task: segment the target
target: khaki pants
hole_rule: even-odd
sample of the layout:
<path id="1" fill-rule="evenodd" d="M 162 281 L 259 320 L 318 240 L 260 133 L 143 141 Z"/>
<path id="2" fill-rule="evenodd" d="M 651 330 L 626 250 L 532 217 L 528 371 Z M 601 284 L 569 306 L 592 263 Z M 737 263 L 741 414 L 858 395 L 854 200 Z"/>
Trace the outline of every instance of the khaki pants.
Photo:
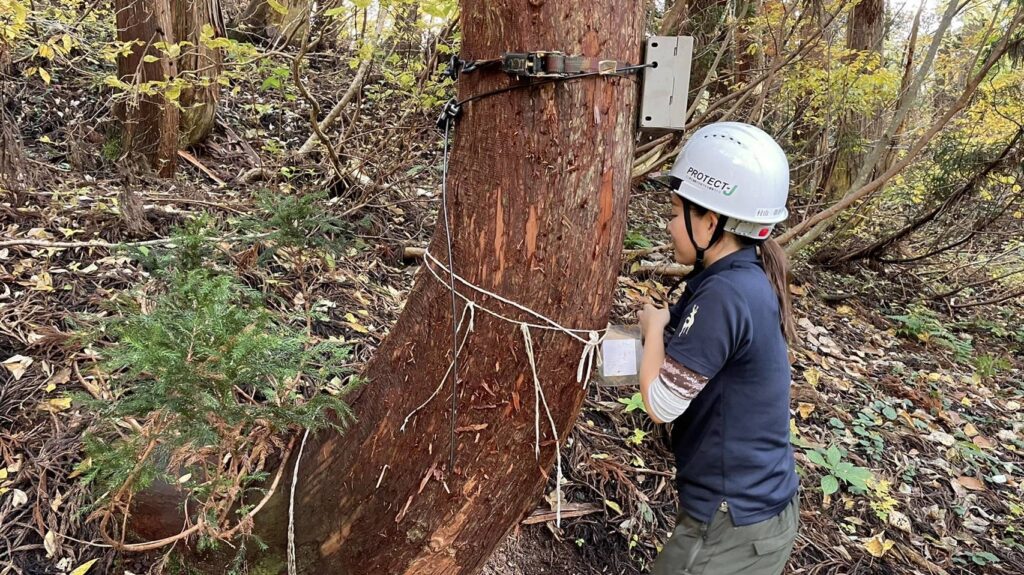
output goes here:
<path id="1" fill-rule="evenodd" d="M 652 567 L 651 575 L 781 575 L 791 553 L 796 536 L 799 519 L 799 493 L 787 507 L 777 516 L 755 524 L 738 527 L 734 525 L 727 511 L 719 510 L 708 524 L 704 524 L 683 513 L 676 528 Z"/>

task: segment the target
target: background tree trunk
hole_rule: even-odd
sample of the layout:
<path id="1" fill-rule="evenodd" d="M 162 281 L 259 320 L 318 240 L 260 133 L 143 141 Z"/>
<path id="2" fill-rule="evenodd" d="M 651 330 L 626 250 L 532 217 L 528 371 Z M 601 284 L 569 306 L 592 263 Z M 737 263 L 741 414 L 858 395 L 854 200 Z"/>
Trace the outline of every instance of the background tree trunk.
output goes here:
<path id="1" fill-rule="evenodd" d="M 8 110 L 8 103 L 12 101 L 7 89 L 7 82 L 0 81 L 0 198 L 9 198 L 14 206 L 21 206 L 23 199 L 21 193 L 26 186 L 26 179 L 27 175 L 20 132 L 14 119 Z M 10 52 L 6 42 L 0 40 L 0 76 L 8 73 L 10 64 Z"/>
<path id="2" fill-rule="evenodd" d="M 286 12 L 282 13 L 272 8 L 266 0 L 250 0 L 240 17 L 231 36 L 240 40 L 264 42 L 268 41 L 290 43 L 302 37 L 302 31 L 306 24 L 310 0 L 280 0 L 280 4 L 286 8 Z"/>
<path id="3" fill-rule="evenodd" d="M 368 383 L 349 399 L 360 421 L 344 434 L 325 433 L 309 439 L 298 473 L 295 535 L 300 573 L 365 574 L 465 574 L 477 572 L 509 529 L 538 501 L 555 455 L 555 443 L 568 435 L 586 392 L 575 378 L 582 344 L 562 333 L 534 329 L 536 365 L 559 437 L 543 423 L 540 459 L 534 457 L 534 386 L 519 326 L 478 313 L 460 360 L 456 468 L 449 468 L 450 383 L 400 431 L 404 419 L 427 399 L 443 379 L 450 363 L 452 314 L 448 286 L 422 271 L 401 317 L 367 368 Z M 626 218 L 632 155 L 636 84 L 633 78 L 591 78 L 491 96 L 467 106 L 458 124 L 450 171 L 449 199 L 456 272 L 474 284 L 523 304 L 570 328 L 597 329 L 605 327 L 617 276 Z M 582 10 L 571 0 L 549 0 L 543 4 L 508 0 L 500 2 L 463 2 L 461 21 L 464 28 L 463 57 L 494 57 L 509 49 L 545 48 L 629 62 L 639 61 L 643 3 L 600 0 Z M 289 488 L 284 484 L 256 519 L 255 531 L 271 548 L 260 562 L 280 566 L 286 539 Z M 460 99 L 517 81 L 497 72 L 464 75 L 459 84 Z M 516 309 L 462 288 L 475 302 L 517 319 L 530 320 Z M 442 261 L 448 261 L 443 224 L 439 224 L 429 250 Z"/>
<path id="4" fill-rule="evenodd" d="M 182 54 L 177 60 L 177 73 L 189 81 L 189 87 L 182 90 L 179 101 L 181 108 L 180 114 L 181 146 L 186 147 L 200 143 L 211 133 L 214 123 L 219 86 L 217 79 L 222 67 L 222 55 L 220 49 L 210 47 L 203 42 L 202 33 L 205 26 L 209 26 L 216 38 L 224 34 L 219 0 L 173 0 L 172 8 L 174 20 L 174 35 L 178 42 L 192 42 L 192 46 L 183 48 Z"/>
<path id="5" fill-rule="evenodd" d="M 117 35 L 119 41 L 134 41 L 136 45 L 127 57 L 118 57 L 118 68 L 120 79 L 127 84 L 141 84 L 172 79 L 176 74 L 175 62 L 153 46 L 158 42 L 174 43 L 170 0 L 115 0 Z M 168 103 L 160 91 L 153 95 L 140 94 L 131 98 L 121 107 L 123 126 L 121 143 L 122 151 L 129 159 L 142 157 L 162 177 L 169 177 L 175 174 L 179 118 L 178 108 Z M 154 62 L 143 61 L 147 54 L 156 57 Z"/>
<path id="6" fill-rule="evenodd" d="M 866 157 L 867 152 L 883 131 L 885 125 L 878 115 L 866 115 L 849 112 L 841 121 L 837 134 L 837 157 L 834 169 L 831 189 L 833 198 L 840 197 L 847 192 Z M 854 7 L 850 14 L 847 26 L 847 49 L 858 51 L 862 56 L 868 54 L 882 58 L 885 6 L 884 0 L 861 0 Z"/>

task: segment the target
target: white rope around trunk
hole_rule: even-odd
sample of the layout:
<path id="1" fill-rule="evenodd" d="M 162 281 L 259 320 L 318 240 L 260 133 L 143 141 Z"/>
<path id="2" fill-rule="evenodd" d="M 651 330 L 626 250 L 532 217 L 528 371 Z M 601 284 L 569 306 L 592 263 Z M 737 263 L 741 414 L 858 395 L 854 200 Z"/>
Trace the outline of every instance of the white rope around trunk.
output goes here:
<path id="1" fill-rule="evenodd" d="M 544 329 L 558 331 L 570 336 L 584 345 L 577 369 L 577 383 L 586 384 L 585 376 L 589 376 L 594 360 L 604 336 L 602 334 L 605 330 L 590 330 L 566 328 L 550 318 L 523 305 L 473 284 L 457 274 L 454 274 L 428 250 L 424 253 L 425 266 L 436 279 L 447 287 L 448 283 L 432 268 L 437 266 L 447 274 L 466 287 L 518 309 L 543 322 L 544 324 L 525 322 L 515 320 L 489 309 L 485 306 L 476 303 L 477 307 L 489 314 L 510 323 L 527 326 L 536 329 Z M 475 303 L 462 293 L 456 292 L 457 296 L 469 303 Z"/>
<path id="2" fill-rule="evenodd" d="M 577 368 L 577 382 L 586 385 L 596 356 L 604 337 L 601 330 L 586 330 L 566 328 L 544 315 L 516 302 L 475 285 L 454 273 L 427 250 L 424 255 L 425 268 L 441 283 L 451 290 L 453 280 L 475 291 L 516 308 L 543 323 L 519 321 L 489 309 L 453 289 L 451 293 L 467 302 L 455 333 L 460 332 L 468 314 L 468 326 L 447 370 L 430 397 L 406 416 L 400 428 L 403 432 L 412 417 L 430 403 L 440 392 L 470 334 L 474 330 L 475 312 L 478 308 L 489 314 L 506 322 L 519 326 L 531 371 L 534 386 L 535 412 L 535 457 L 540 458 L 540 420 L 542 407 L 550 426 L 555 443 L 556 457 L 556 526 L 561 527 L 561 504 L 562 460 L 558 431 L 544 394 L 537 369 L 531 329 L 543 329 L 561 332 L 575 339 L 584 345 Z M 435 270 L 435 266 L 449 276 L 449 283 Z"/>

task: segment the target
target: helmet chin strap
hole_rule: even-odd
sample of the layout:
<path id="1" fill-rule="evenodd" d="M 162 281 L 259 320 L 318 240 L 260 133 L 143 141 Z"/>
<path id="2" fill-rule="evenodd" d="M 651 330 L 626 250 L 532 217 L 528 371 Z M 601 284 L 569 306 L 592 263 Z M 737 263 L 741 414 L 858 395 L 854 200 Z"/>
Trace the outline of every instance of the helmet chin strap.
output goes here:
<path id="1" fill-rule="evenodd" d="M 688 238 L 695 250 L 696 256 L 696 260 L 694 266 L 694 272 L 704 269 L 704 258 L 705 252 L 717 243 L 724 234 L 724 229 L 728 219 L 724 216 L 719 215 L 718 221 L 707 246 L 702 247 L 698 245 L 695 239 L 693 231 L 690 212 L 693 204 L 687 198 L 682 198 L 684 220 Z"/>

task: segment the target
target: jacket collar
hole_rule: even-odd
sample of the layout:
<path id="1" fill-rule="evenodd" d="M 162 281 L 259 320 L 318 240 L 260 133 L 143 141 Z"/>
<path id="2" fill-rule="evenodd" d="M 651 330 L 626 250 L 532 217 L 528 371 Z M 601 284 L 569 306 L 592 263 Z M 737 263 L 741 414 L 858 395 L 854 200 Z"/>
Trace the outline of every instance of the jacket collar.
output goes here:
<path id="1" fill-rule="evenodd" d="M 713 264 L 698 272 L 692 273 L 685 278 L 685 289 L 684 293 L 687 298 L 695 292 L 703 281 L 712 276 L 725 270 L 740 267 L 745 267 L 751 265 L 756 265 L 760 267 L 760 259 L 757 253 L 756 246 L 746 246 L 717 260 Z"/>

